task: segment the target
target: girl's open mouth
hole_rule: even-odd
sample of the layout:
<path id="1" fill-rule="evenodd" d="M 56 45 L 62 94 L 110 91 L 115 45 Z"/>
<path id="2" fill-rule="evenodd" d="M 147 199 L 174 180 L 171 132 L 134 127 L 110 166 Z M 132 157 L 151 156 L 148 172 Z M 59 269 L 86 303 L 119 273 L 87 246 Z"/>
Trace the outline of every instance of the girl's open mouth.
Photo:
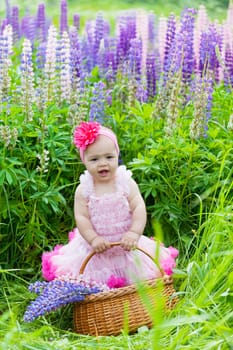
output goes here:
<path id="1" fill-rule="evenodd" d="M 98 172 L 100 175 L 100 176 L 104 176 L 108 175 L 109 171 L 105 169 L 103 170 L 102 170 Z"/>

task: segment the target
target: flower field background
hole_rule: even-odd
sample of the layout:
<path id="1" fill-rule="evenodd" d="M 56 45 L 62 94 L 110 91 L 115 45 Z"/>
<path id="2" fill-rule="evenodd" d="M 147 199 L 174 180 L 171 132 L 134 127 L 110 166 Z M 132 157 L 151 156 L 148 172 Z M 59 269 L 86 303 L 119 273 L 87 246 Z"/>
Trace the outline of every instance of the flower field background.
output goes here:
<path id="1" fill-rule="evenodd" d="M 111 20 L 99 11 L 84 21 L 78 12 L 73 12 L 74 2 L 58 2 L 54 21 L 47 12 L 47 6 L 44 2 L 26 14 L 21 7 L 6 1 L 5 12 L 1 8 L 0 27 L 0 276 L 1 283 L 0 304 L 0 335 L 3 349 L 155 349 L 162 346 L 168 349 L 233 349 L 232 329 L 233 277 L 232 265 L 233 239 L 233 169 L 233 4 L 229 4 L 221 21 L 209 16 L 205 5 L 182 8 L 179 14 L 158 15 L 150 10 L 150 1 L 145 3 L 146 10 L 136 10 L 128 4 L 129 10 L 118 12 Z M 148 222 L 145 233 L 180 249 L 180 255 L 175 276 L 175 286 L 181 301 L 176 309 L 166 317 L 158 309 L 154 311 L 154 330 L 141 329 L 136 335 L 129 337 L 125 331 L 120 337 L 95 339 L 69 333 L 72 328 L 71 307 L 66 307 L 55 314 L 26 325 L 21 319 L 31 296 L 27 290 L 28 283 L 41 278 L 40 261 L 42 252 L 67 240 L 67 234 L 74 227 L 73 206 L 74 191 L 79 182 L 79 176 L 84 169 L 72 143 L 72 133 L 79 120 L 98 120 L 111 127 L 118 135 L 121 152 L 119 160 L 131 169 L 145 199 L 148 213 Z"/>

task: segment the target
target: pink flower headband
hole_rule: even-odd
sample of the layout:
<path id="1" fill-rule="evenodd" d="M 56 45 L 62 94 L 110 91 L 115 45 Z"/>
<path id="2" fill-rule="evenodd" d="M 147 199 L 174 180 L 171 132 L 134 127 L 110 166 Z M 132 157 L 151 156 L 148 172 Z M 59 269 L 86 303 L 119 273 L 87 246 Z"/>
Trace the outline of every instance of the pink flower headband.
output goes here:
<path id="1" fill-rule="evenodd" d="M 80 155 L 80 157 L 83 163 L 84 157 L 84 152 L 88 146 L 89 145 L 93 143 L 99 135 L 103 135 L 108 137 L 113 141 L 119 155 L 119 148 L 116 136 L 112 131 L 108 129 L 103 127 L 97 122 L 82 122 L 75 128 L 74 135 L 74 142 L 75 146 L 79 149 Z"/>

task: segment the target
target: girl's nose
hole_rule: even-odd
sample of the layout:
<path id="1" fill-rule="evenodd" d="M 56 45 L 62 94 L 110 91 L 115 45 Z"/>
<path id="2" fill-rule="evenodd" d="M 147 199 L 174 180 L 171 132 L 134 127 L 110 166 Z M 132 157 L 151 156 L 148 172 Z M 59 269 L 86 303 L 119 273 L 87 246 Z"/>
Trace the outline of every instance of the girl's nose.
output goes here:
<path id="1" fill-rule="evenodd" d="M 101 165 L 102 165 L 106 164 L 106 160 L 103 156 L 103 158 L 100 158 L 99 163 Z"/>

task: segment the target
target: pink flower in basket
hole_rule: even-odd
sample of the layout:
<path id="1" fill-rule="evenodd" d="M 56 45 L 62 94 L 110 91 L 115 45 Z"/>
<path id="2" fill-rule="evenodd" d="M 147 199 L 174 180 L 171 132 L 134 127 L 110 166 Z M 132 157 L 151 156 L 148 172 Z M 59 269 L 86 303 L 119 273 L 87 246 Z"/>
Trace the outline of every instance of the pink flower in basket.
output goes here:
<path id="1" fill-rule="evenodd" d="M 118 277 L 114 275 L 111 275 L 107 282 L 107 286 L 110 288 L 119 288 L 123 287 L 127 285 L 127 282 L 125 278 L 123 277 Z"/>
<path id="2" fill-rule="evenodd" d="M 98 135 L 99 134 L 100 124 L 96 122 L 81 122 L 79 126 L 77 127 L 76 128 L 74 132 L 74 143 L 76 147 L 80 149 L 85 150 L 87 146 L 93 143 Z"/>

